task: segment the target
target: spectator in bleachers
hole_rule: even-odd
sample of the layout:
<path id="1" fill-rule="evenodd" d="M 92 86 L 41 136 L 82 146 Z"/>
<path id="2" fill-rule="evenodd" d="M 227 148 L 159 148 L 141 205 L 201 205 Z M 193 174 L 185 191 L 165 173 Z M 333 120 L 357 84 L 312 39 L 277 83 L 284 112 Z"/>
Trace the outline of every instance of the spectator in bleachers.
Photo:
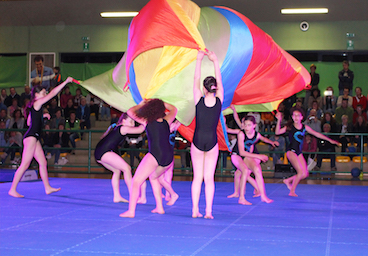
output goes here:
<path id="1" fill-rule="evenodd" d="M 75 113 L 74 104 L 73 106 L 73 101 L 72 99 L 68 99 L 67 104 L 68 105 L 64 108 L 63 109 L 65 119 L 68 119 L 70 116 L 71 111 L 74 111 Z"/>
<path id="2" fill-rule="evenodd" d="M 6 139 L 6 131 L 4 130 L 0 130 L 0 152 L 3 152 L 7 149 L 4 147 L 8 146 Z M 0 129 L 6 129 L 6 125 L 4 121 L 0 120 Z"/>
<path id="3" fill-rule="evenodd" d="M 8 122 L 6 126 L 9 129 L 23 129 L 24 127 L 25 119 L 23 117 L 20 109 L 18 109 L 14 111 L 12 116 L 9 120 L 8 118 Z"/>
<path id="4" fill-rule="evenodd" d="M 64 127 L 65 125 L 65 118 L 61 116 L 62 110 L 59 108 L 58 108 L 55 113 L 55 117 L 51 118 L 50 121 L 50 128 L 53 129 L 57 129 L 61 123 Z"/>
<path id="5" fill-rule="evenodd" d="M 272 135 L 269 139 L 272 141 L 276 141 L 280 144 L 278 146 L 274 147 L 273 145 L 269 145 L 269 151 L 285 151 L 285 139 L 283 136 L 277 135 Z M 271 155 L 273 159 L 273 162 L 274 168 L 276 164 L 282 164 L 281 157 L 285 154 L 283 153 L 276 153 L 272 152 Z"/>
<path id="6" fill-rule="evenodd" d="M 368 133 L 368 129 L 366 120 L 364 120 L 363 116 L 359 116 L 357 119 L 357 121 L 354 125 L 353 128 L 353 132 L 356 133 Z M 357 143 L 357 152 L 360 152 L 361 146 L 361 136 L 357 135 L 355 135 L 353 139 L 354 143 Z M 368 137 L 367 136 L 363 136 L 363 144 L 368 142 L 367 141 Z"/>
<path id="7" fill-rule="evenodd" d="M 69 161 L 65 158 L 59 159 L 60 157 L 60 153 L 64 153 L 68 152 L 68 149 L 60 149 L 69 147 L 69 137 L 67 133 L 62 131 L 58 131 L 60 132 L 55 132 L 53 135 L 53 152 L 55 155 L 54 164 L 57 165 L 63 165 L 67 163 Z M 58 126 L 58 130 L 64 130 L 64 124 L 61 124 L 61 122 Z"/>
<path id="8" fill-rule="evenodd" d="M 13 88 L 12 86 L 10 89 L 10 94 L 5 98 L 4 103 L 7 107 L 11 106 L 13 102 L 13 99 L 17 99 L 17 104 L 19 104 L 20 97 L 15 90 L 14 86 Z"/>
<path id="9" fill-rule="evenodd" d="M 134 161 L 135 157 L 138 161 L 138 165 L 140 163 L 141 159 L 139 155 L 140 153 L 140 151 L 136 150 L 142 148 L 143 138 L 141 134 L 127 134 L 126 137 L 126 141 L 128 145 L 129 149 L 134 149 L 128 151 L 130 156 L 130 165 L 132 169 L 134 166 Z"/>
<path id="10" fill-rule="evenodd" d="M 314 159 L 315 155 L 314 153 L 308 153 L 311 152 L 317 152 L 317 139 L 313 136 L 309 134 L 306 134 L 304 138 L 302 151 L 303 153 L 304 158 L 306 161 L 306 163 L 308 163 L 308 159 L 309 157 L 313 159 Z"/>
<path id="11" fill-rule="evenodd" d="M 334 91 L 332 87 L 330 85 L 326 90 L 322 100 L 323 108 L 323 112 L 329 112 L 333 114 L 335 113 L 336 105 L 337 101 L 337 97 L 335 96 L 334 95 Z"/>
<path id="12" fill-rule="evenodd" d="M 79 138 L 80 138 L 80 136 L 79 132 L 76 132 L 75 130 L 80 130 L 80 120 L 76 118 L 76 115 L 74 111 L 71 111 L 70 113 L 70 117 L 66 121 L 65 129 L 67 130 L 71 130 L 70 131 L 69 133 L 68 131 L 69 139 L 73 148 L 74 148 L 75 150 L 76 146 L 75 140 Z M 72 154 L 75 154 L 74 150 L 73 149 Z M 73 131 L 74 129 L 74 132 Z"/>
<path id="13" fill-rule="evenodd" d="M 307 114 L 308 117 L 310 112 L 313 108 L 316 112 L 316 115 L 319 120 L 321 119 L 323 115 L 323 111 L 322 110 L 319 106 L 317 101 L 313 101 L 312 106 L 312 107 L 308 109 Z"/>
<path id="14" fill-rule="evenodd" d="M 287 121 L 288 119 L 289 121 L 290 114 L 289 109 L 286 108 L 284 103 L 282 102 L 281 102 L 278 107 L 277 111 L 283 113 L 283 119 Z"/>
<path id="15" fill-rule="evenodd" d="M 12 104 L 7 108 L 7 114 L 10 118 L 12 116 L 14 111 L 18 109 L 20 109 L 20 107 L 18 105 L 18 100 L 17 98 L 13 98 L 12 100 Z"/>
<path id="16" fill-rule="evenodd" d="M 362 116 L 366 123 L 367 121 L 367 113 L 364 111 L 363 113 L 363 109 L 361 105 L 358 105 L 356 108 L 356 110 L 353 115 L 353 125 L 355 125 L 357 121 L 357 118 L 360 116 Z"/>
<path id="17" fill-rule="evenodd" d="M 7 122 L 9 118 L 7 114 L 7 109 L 1 109 L 0 112 L 0 121 L 4 121 L 5 123 Z"/>
<path id="18" fill-rule="evenodd" d="M 317 101 L 318 107 L 320 109 L 322 109 L 322 100 L 320 92 L 321 91 L 317 88 L 311 90 L 311 95 L 308 100 L 308 108 L 312 108 L 312 105 L 314 101 Z"/>
<path id="19" fill-rule="evenodd" d="M 60 67 L 55 67 L 54 66 L 53 71 L 55 75 L 51 81 L 51 85 L 54 87 L 55 87 L 62 83 L 63 82 L 60 72 Z"/>
<path id="20" fill-rule="evenodd" d="M 294 107 L 301 110 L 304 114 L 306 111 L 306 109 L 304 109 L 302 99 L 298 98 L 293 106 Z M 286 120 L 291 120 L 291 116 L 288 116 L 290 117 Z"/>
<path id="21" fill-rule="evenodd" d="M 315 131 L 320 133 L 321 131 L 321 122 L 317 117 L 316 111 L 315 109 L 311 109 L 307 118 L 304 122 L 304 124 L 309 126 L 309 127 Z"/>
<path id="22" fill-rule="evenodd" d="M 356 87 L 355 90 L 356 95 L 353 98 L 353 102 L 352 106 L 355 111 L 359 105 L 362 107 L 362 111 L 364 111 L 364 113 L 367 109 L 367 100 L 366 96 L 362 95 L 362 88 L 360 87 Z"/>
<path id="23" fill-rule="evenodd" d="M 101 113 L 100 120 L 105 120 L 105 121 L 110 119 L 111 115 L 111 111 L 110 106 L 103 101 L 102 100 L 102 105 L 100 106 L 101 110 Z M 111 123 L 116 123 L 112 121 L 111 121 Z"/>
<path id="24" fill-rule="evenodd" d="M 321 129 L 323 129 L 323 125 L 326 123 L 328 123 L 330 125 L 330 129 L 329 127 L 331 133 L 336 133 L 337 131 L 337 123 L 335 119 L 330 112 L 326 112 L 324 115 L 324 116 L 321 122 Z"/>
<path id="25" fill-rule="evenodd" d="M 96 118 L 96 121 L 100 120 L 99 119 L 100 106 L 101 100 L 96 96 L 91 93 L 88 93 L 86 97 L 86 102 L 89 107 L 90 107 L 91 113 L 94 113 Z"/>
<path id="26" fill-rule="evenodd" d="M 56 102 L 56 106 L 59 106 L 59 98 L 58 94 L 56 95 L 45 104 L 45 107 L 50 108 L 50 107 L 52 104 L 53 100 L 57 101 Z M 50 92 L 55 88 L 54 86 L 50 86 L 49 91 Z"/>
<path id="27" fill-rule="evenodd" d="M 49 113 L 51 117 L 51 118 L 55 118 L 56 114 L 57 111 L 62 109 L 57 105 L 57 100 L 54 98 L 52 98 L 50 102 L 50 104 L 48 108 Z"/>
<path id="28" fill-rule="evenodd" d="M 27 106 L 28 106 L 30 99 L 26 98 L 25 98 L 22 108 L 21 107 L 21 112 L 25 120 L 27 120 L 30 110 Z M 25 122 L 24 128 L 28 127 L 28 125 L 26 123 L 28 122 Z"/>
<path id="29" fill-rule="evenodd" d="M 342 104 L 342 100 L 344 100 L 344 99 L 348 100 L 348 106 L 352 108 L 353 100 L 352 96 L 349 95 L 349 90 L 348 88 L 344 88 L 343 93 L 343 95 L 340 95 L 338 98 L 337 103 L 337 107 L 340 107 Z"/>
<path id="30" fill-rule="evenodd" d="M 46 159 L 50 159 L 54 152 L 53 151 L 53 135 L 54 133 L 50 131 L 50 127 L 49 123 L 46 123 L 44 127 L 44 129 L 42 133 L 42 142 L 41 142 L 46 158 Z"/>
<path id="31" fill-rule="evenodd" d="M 63 110 L 64 109 L 68 106 L 67 105 L 70 98 L 72 101 L 72 106 L 73 104 L 73 96 L 70 92 L 70 90 L 69 86 L 65 86 L 64 91 L 65 92 L 61 94 L 60 99 L 60 106 Z"/>
<path id="32" fill-rule="evenodd" d="M 331 171 L 336 171 L 335 162 L 335 154 L 321 154 L 319 153 L 317 156 L 317 164 L 316 168 L 318 171 L 321 167 L 323 158 L 329 158 L 330 160 Z M 319 152 L 331 152 L 335 152 L 335 145 L 330 143 L 329 141 L 323 140 L 319 140 L 318 143 L 318 148 Z M 326 123 L 323 126 L 323 131 L 324 133 L 328 133 L 332 132 L 330 124 Z M 331 138 L 331 135 L 325 135 L 330 138 Z"/>
<path id="33" fill-rule="evenodd" d="M 343 115 L 347 115 L 349 124 L 350 123 L 352 123 L 353 119 L 354 110 L 350 107 L 348 105 L 348 100 L 343 98 L 341 106 L 336 108 L 335 115 L 335 119 L 338 124 L 341 124 L 342 122 L 342 117 Z"/>
<path id="34" fill-rule="evenodd" d="M 10 160 L 12 164 L 19 164 L 21 159 L 19 158 L 21 157 L 15 157 L 15 153 L 17 152 L 21 153 L 21 148 L 20 148 L 22 145 L 23 137 L 21 133 L 16 131 L 10 131 L 9 133 L 9 137 L 7 141 L 8 146 L 9 146 L 1 156 L 1 162 L 3 163 L 5 162 L 8 155 L 10 155 Z"/>
<path id="35" fill-rule="evenodd" d="M 320 78 L 319 74 L 315 72 L 316 68 L 316 66 L 315 64 L 311 64 L 310 69 L 310 73 L 311 79 L 310 86 L 311 86 L 310 90 L 305 90 L 306 92 L 305 97 L 305 101 L 304 108 L 308 109 L 309 108 L 307 104 L 308 104 L 308 101 L 311 94 L 311 90 L 316 89 L 318 89 L 318 86 Z"/>
<path id="36" fill-rule="evenodd" d="M 76 113 L 76 117 L 80 120 L 80 129 L 83 130 L 86 128 L 86 129 L 90 129 L 91 128 L 90 115 L 90 108 L 86 105 L 86 101 L 85 97 L 82 96 L 80 101 L 80 105 L 77 109 Z M 83 139 L 83 133 L 81 133 L 81 139 Z"/>
<path id="37" fill-rule="evenodd" d="M 121 112 L 118 110 L 112 107 L 110 107 L 111 125 L 112 123 L 116 123 L 120 117 L 121 116 Z"/>
<path id="38" fill-rule="evenodd" d="M 344 60 L 343 63 L 343 70 L 342 70 L 338 73 L 339 83 L 338 87 L 339 89 L 339 95 L 342 95 L 343 93 L 344 88 L 348 88 L 351 94 L 353 87 L 354 72 L 349 69 L 349 62 L 346 60 Z"/>
<path id="39" fill-rule="evenodd" d="M 351 139 L 350 136 L 346 136 L 345 133 L 352 133 L 353 131 L 353 126 L 348 120 L 348 116 L 346 115 L 344 115 L 341 117 L 342 123 L 338 126 L 337 131 L 338 133 L 342 133 L 343 134 L 339 136 L 339 141 L 342 145 L 341 152 L 346 152 L 347 146 Z"/>
<path id="40" fill-rule="evenodd" d="M 271 132 L 271 129 L 274 124 L 275 124 L 274 115 L 270 112 L 262 112 L 261 115 L 262 128 L 262 132 Z"/>
<path id="41" fill-rule="evenodd" d="M 1 89 L 0 98 L 1 103 L 5 105 L 6 108 L 5 101 L 6 97 L 7 99 L 7 94 L 6 89 L 2 88 L 4 89 Z"/>
<path id="42" fill-rule="evenodd" d="M 76 94 L 73 98 L 73 102 L 74 108 L 76 111 L 80 105 L 81 101 L 81 97 L 83 97 L 83 95 L 81 93 L 81 89 L 79 88 L 76 89 Z"/>
<path id="43" fill-rule="evenodd" d="M 31 97 L 31 92 L 30 87 L 29 85 L 25 85 L 24 88 L 24 92 L 21 94 L 19 104 L 21 107 L 25 105 L 25 103 L 24 105 L 25 99 L 29 99 L 30 101 Z"/>

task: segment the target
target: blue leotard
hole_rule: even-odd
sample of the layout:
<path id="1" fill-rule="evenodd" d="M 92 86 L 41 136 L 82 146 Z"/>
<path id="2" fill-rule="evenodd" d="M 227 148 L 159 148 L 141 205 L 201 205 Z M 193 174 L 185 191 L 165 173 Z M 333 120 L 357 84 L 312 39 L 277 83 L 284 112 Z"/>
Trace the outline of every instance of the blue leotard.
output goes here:
<path id="1" fill-rule="evenodd" d="M 252 138 L 248 138 L 246 134 L 243 130 L 240 131 L 243 132 L 243 133 L 245 137 L 244 142 L 244 150 L 248 152 L 258 154 L 258 153 L 257 149 L 255 145 L 258 141 L 257 136 L 258 136 L 258 132 L 255 131 L 255 133 L 253 137 Z M 238 147 L 238 140 L 233 148 L 232 153 L 232 154 L 236 155 L 240 155 Z M 253 145 L 253 149 L 251 152 L 252 147 Z"/>
<path id="2" fill-rule="evenodd" d="M 303 143 L 304 138 L 306 131 L 304 124 L 300 130 L 296 129 L 294 125 L 292 125 L 291 129 L 289 132 L 289 141 L 290 143 L 288 147 L 287 151 L 291 151 L 299 155 L 302 153 Z"/>

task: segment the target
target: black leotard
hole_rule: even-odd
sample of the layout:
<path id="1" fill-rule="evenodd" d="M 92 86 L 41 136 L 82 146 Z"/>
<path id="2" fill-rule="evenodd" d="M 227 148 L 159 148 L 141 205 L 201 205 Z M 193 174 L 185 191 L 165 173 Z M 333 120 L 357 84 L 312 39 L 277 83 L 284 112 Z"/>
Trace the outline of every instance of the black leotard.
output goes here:
<path id="1" fill-rule="evenodd" d="M 29 114 L 31 115 L 31 123 L 29 127 L 24 136 L 24 138 L 26 138 L 32 136 L 36 138 L 38 140 L 42 132 L 43 122 L 43 111 L 42 106 L 37 112 L 34 108 L 34 106 L 32 106 Z"/>
<path id="2" fill-rule="evenodd" d="M 200 150 L 205 151 L 210 151 L 217 143 L 217 134 L 216 130 L 219 120 L 222 105 L 220 99 L 216 96 L 216 104 L 212 107 L 206 107 L 203 96 L 199 101 L 196 106 L 196 126 L 193 138 L 193 142 L 196 147 Z"/>
<path id="3" fill-rule="evenodd" d="M 302 125 L 302 127 L 300 130 L 296 129 L 294 125 L 292 125 L 291 129 L 289 132 L 289 141 L 290 143 L 288 147 L 287 151 L 291 151 L 299 155 L 302 153 L 303 143 L 304 138 L 306 130 L 304 125 Z"/>
<path id="4" fill-rule="evenodd" d="M 126 135 L 122 135 L 120 132 L 121 125 L 117 126 L 111 131 L 101 140 L 100 140 L 96 146 L 95 153 L 95 157 L 96 161 L 101 159 L 103 155 L 107 152 L 116 152 L 121 141 L 125 140 Z"/>
<path id="5" fill-rule="evenodd" d="M 240 131 L 243 132 L 243 133 L 245 137 L 244 142 L 244 150 L 248 152 L 258 154 L 258 151 L 255 145 L 258 141 L 257 136 L 258 136 L 258 132 L 256 130 L 253 138 L 248 138 L 246 134 L 243 130 Z M 238 147 L 238 140 L 233 148 L 232 153 L 233 154 L 240 155 Z M 252 152 L 251 149 L 252 145 L 254 144 Z"/>
<path id="6" fill-rule="evenodd" d="M 160 166 L 168 166 L 173 160 L 173 148 L 170 144 L 169 139 L 170 134 L 170 130 L 168 122 L 164 118 L 162 122 L 155 121 L 147 124 L 146 129 L 149 151 L 155 158 Z"/>

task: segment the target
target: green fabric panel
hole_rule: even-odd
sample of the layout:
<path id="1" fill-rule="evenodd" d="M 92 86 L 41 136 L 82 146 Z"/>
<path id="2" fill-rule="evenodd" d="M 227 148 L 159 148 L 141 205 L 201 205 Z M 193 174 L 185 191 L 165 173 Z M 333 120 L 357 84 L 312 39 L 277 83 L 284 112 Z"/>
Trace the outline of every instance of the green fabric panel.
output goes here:
<path id="1" fill-rule="evenodd" d="M 27 78 L 27 56 L 13 56 L 15 57 L 0 56 L 0 88 L 4 88 L 24 86 L 26 84 Z"/>
<path id="2" fill-rule="evenodd" d="M 241 105 L 237 105 L 235 106 L 236 110 L 238 113 L 247 112 L 272 112 L 274 109 L 272 103 L 265 103 L 263 104 L 259 104 Z M 226 109 L 222 111 L 223 115 L 233 114 L 232 113 L 234 112 L 229 108 Z"/>
<path id="3" fill-rule="evenodd" d="M 85 80 L 86 74 L 86 72 L 85 63 L 61 63 L 60 66 L 61 71 L 60 72 L 62 75 L 63 80 L 70 76 L 78 80 Z M 68 85 L 72 94 L 75 95 L 75 91 L 79 86 L 73 83 Z M 82 93 L 83 95 L 87 95 L 87 90 L 83 90 L 82 88 Z"/>
<path id="4" fill-rule="evenodd" d="M 85 73 L 85 78 L 83 79 L 88 79 L 101 74 L 108 71 L 112 69 L 116 66 L 116 63 L 85 63 L 86 72 Z"/>

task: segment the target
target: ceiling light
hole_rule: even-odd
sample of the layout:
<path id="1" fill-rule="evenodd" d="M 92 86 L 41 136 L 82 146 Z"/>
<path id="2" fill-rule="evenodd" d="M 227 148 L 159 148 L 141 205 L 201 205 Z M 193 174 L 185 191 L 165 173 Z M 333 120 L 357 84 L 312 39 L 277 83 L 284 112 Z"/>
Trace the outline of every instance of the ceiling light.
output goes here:
<path id="1" fill-rule="evenodd" d="M 281 13 L 284 14 L 323 14 L 328 13 L 328 9 L 326 8 L 297 8 L 293 9 L 281 9 Z"/>
<path id="2" fill-rule="evenodd" d="M 100 13 L 101 17 L 106 18 L 113 18 L 130 17 L 134 17 L 139 14 L 137 13 L 139 12 L 104 12 Z"/>

